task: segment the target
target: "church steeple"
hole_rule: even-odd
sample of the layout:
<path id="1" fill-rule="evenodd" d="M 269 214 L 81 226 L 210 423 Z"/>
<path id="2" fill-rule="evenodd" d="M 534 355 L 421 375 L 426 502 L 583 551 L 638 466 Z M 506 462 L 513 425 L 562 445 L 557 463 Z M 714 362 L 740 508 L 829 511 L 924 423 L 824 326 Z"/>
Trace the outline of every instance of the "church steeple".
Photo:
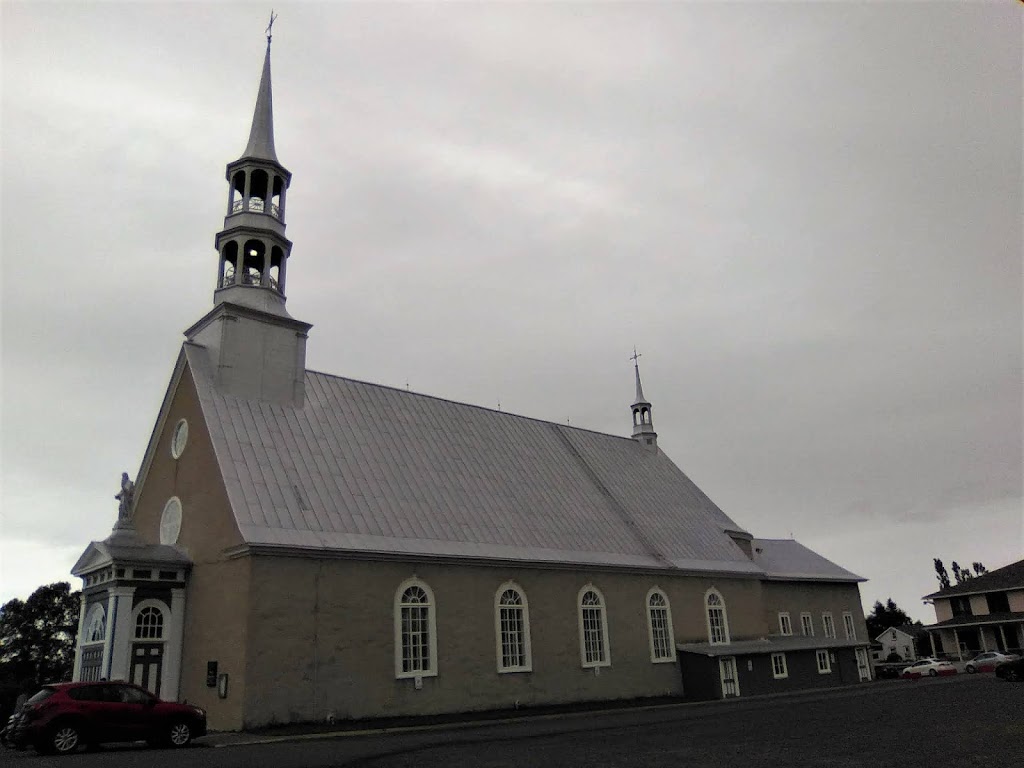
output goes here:
<path id="1" fill-rule="evenodd" d="M 270 54 L 272 17 L 267 30 L 267 47 L 248 142 L 241 157 L 227 165 L 228 196 L 223 228 L 214 238 L 219 263 L 212 310 L 185 332 L 189 342 L 206 348 L 219 389 L 226 394 L 301 407 L 304 401 L 305 347 L 310 324 L 293 319 L 285 308 L 287 267 L 293 244 L 285 236 L 286 193 L 292 174 L 278 161 L 274 141 Z"/>
<path id="2" fill-rule="evenodd" d="M 633 419 L 633 439 L 645 447 L 657 452 L 657 434 L 654 430 L 653 425 L 651 404 L 644 396 L 638 365 L 638 359 L 641 355 L 635 349 L 631 359 L 634 363 L 636 392 L 634 401 L 631 407 Z"/>
<path id="3" fill-rule="evenodd" d="M 214 303 L 230 301 L 266 311 L 284 314 L 286 271 L 292 244 L 285 236 L 286 194 L 292 175 L 277 159 L 274 137 L 270 54 L 271 38 L 268 26 L 267 47 L 248 142 L 242 156 L 226 167 L 226 179 L 229 185 L 226 214 L 222 231 L 216 236 L 215 243 L 219 256 L 219 265 Z"/>

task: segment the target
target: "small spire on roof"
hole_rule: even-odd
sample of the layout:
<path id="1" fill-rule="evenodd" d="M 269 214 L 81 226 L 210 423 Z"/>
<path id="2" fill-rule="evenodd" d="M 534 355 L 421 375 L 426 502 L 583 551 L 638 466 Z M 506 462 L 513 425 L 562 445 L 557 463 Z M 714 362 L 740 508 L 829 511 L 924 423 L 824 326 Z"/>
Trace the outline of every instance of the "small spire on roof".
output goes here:
<path id="1" fill-rule="evenodd" d="M 242 157 L 251 157 L 278 162 L 274 144 L 270 52 L 272 36 L 272 26 L 277 17 L 272 11 L 270 21 L 266 29 L 267 37 L 267 47 L 253 118 L 249 139 Z"/>
<path id="2" fill-rule="evenodd" d="M 636 348 L 634 345 L 633 354 L 630 358 L 634 363 L 635 370 L 636 394 L 635 404 L 647 402 L 644 396 L 638 367 L 638 358 L 642 356 L 642 354 L 637 352 Z"/>

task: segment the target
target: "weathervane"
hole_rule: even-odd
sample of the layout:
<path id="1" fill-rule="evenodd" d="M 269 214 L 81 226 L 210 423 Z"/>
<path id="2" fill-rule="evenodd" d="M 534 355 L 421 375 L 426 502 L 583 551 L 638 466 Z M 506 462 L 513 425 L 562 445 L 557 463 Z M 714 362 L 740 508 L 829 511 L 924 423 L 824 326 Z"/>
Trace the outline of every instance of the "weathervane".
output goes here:
<path id="1" fill-rule="evenodd" d="M 272 9 L 269 23 L 266 29 L 267 38 L 268 46 L 271 42 L 272 36 L 272 28 L 273 24 L 277 17 L 277 16 Z"/>

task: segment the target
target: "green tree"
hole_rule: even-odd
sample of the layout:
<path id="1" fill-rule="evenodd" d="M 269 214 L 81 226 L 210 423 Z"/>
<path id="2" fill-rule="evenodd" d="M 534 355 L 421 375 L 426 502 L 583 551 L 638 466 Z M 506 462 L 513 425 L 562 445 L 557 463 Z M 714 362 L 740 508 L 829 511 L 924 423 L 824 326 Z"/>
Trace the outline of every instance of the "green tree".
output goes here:
<path id="1" fill-rule="evenodd" d="M 938 578 L 940 585 L 940 590 L 949 588 L 951 584 L 948 573 L 941 559 L 937 558 L 933 560 L 937 578 Z"/>
<path id="2" fill-rule="evenodd" d="M 80 592 L 71 592 L 68 582 L 56 582 L 36 589 L 25 601 L 15 598 L 0 606 L 0 712 L 8 710 L 19 693 L 29 692 L 43 683 L 71 679 L 76 642 Z"/>

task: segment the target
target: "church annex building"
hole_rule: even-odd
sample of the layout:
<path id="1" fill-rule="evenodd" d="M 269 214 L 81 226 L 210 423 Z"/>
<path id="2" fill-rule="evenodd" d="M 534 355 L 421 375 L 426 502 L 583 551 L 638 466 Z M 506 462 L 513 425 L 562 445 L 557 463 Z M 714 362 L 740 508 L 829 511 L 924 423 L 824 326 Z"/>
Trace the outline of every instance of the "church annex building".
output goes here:
<path id="1" fill-rule="evenodd" d="M 228 197 L 224 226 L 215 239 L 219 268 L 212 309 L 188 329 L 134 485 L 125 476 L 121 514 L 109 538 L 89 545 L 72 570 L 84 582 L 74 679 L 128 679 L 168 699 L 186 700 L 207 709 L 210 729 L 233 730 L 275 723 L 442 713 L 669 695 L 704 700 L 857 683 L 871 677 L 858 577 L 792 540 L 759 540 L 727 516 L 661 451 L 637 367 L 630 437 L 604 434 L 305 369 L 308 325 L 284 308 L 292 244 L 284 235 L 290 173 L 279 161 L 274 147 L 269 37 L 249 140 L 242 157 L 227 166 Z"/>

